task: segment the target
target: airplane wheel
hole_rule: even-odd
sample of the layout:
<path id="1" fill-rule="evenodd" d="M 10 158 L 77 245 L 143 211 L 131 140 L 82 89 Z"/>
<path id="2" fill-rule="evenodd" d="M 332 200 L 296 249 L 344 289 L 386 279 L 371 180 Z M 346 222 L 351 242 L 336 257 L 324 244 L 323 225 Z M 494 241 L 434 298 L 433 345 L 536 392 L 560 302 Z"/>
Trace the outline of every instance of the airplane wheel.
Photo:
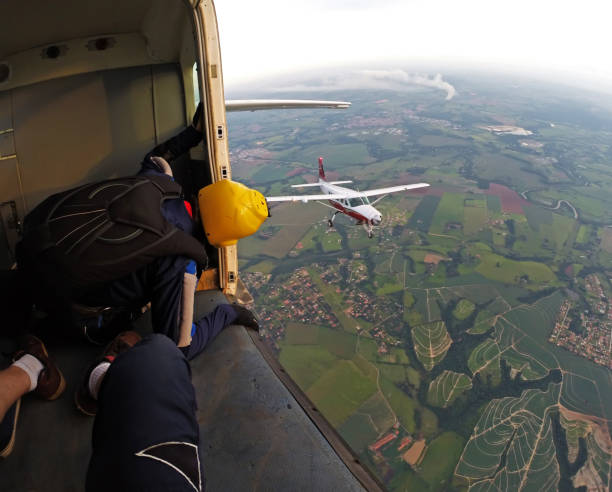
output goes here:
<path id="1" fill-rule="evenodd" d="M 372 239 L 373 238 L 373 234 L 372 232 L 368 232 L 368 238 Z"/>
<path id="2" fill-rule="evenodd" d="M 328 220 L 328 225 L 330 228 L 333 227 L 333 223 L 331 219 Z"/>

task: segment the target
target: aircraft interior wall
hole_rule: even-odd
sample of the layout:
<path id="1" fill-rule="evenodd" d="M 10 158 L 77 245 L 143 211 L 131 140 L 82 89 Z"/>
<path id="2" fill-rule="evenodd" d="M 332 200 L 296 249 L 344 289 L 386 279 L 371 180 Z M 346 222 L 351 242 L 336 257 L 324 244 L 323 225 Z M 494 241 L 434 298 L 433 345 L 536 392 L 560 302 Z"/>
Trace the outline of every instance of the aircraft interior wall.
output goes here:
<path id="1" fill-rule="evenodd" d="M 0 228 L 0 261 L 3 268 L 9 268 L 13 261 L 11 250 L 17 238 L 11 202 L 14 202 L 19 221 L 48 195 L 83 183 L 136 173 L 145 153 L 183 128 L 189 119 L 185 113 L 185 94 L 179 64 L 168 63 L 100 71 L 59 78 L 0 92 L 0 203 L 10 202 L 1 207 L 3 221 Z M 192 193 L 188 159 L 179 160 L 174 166 L 177 180 L 186 182 L 188 194 Z M 205 175 L 197 180 L 206 180 Z"/>

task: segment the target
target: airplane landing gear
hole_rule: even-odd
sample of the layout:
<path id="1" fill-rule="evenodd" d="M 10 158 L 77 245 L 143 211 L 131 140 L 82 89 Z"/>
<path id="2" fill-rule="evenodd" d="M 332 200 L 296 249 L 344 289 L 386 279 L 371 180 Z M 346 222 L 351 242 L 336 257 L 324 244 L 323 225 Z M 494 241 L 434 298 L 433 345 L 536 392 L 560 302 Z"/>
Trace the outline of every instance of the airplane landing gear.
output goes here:
<path id="1" fill-rule="evenodd" d="M 372 239 L 373 237 L 373 233 L 372 231 L 368 231 L 368 238 Z"/>
<path id="2" fill-rule="evenodd" d="M 373 231 L 372 224 L 368 221 L 369 222 L 364 221 L 363 224 L 364 229 L 367 231 L 368 237 L 369 239 L 373 238 Z"/>
<path id="3" fill-rule="evenodd" d="M 335 216 L 339 213 L 340 213 L 340 211 L 336 211 L 336 213 L 335 211 L 329 220 L 328 218 L 328 225 L 330 228 L 333 227 L 334 223 Z"/>

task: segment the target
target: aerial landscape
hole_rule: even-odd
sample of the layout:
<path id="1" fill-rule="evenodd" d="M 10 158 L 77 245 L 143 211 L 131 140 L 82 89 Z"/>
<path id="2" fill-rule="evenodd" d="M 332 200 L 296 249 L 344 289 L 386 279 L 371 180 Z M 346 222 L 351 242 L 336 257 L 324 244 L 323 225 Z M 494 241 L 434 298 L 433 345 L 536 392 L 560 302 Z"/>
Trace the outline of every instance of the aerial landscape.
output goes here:
<path id="1" fill-rule="evenodd" d="M 371 238 L 347 216 L 337 216 L 333 227 L 328 227 L 329 209 L 316 203 L 284 203 L 272 206 L 271 216 L 257 234 L 239 242 L 240 276 L 254 300 L 252 307 L 264 325 L 263 336 L 289 374 L 361 459 L 389 490 L 611 490 L 612 469 L 612 98 L 594 93 L 522 79 L 463 74 L 445 74 L 446 87 L 407 85 L 404 90 L 375 89 L 321 90 L 317 80 L 302 85 L 313 89 L 274 97 L 347 100 L 353 105 L 346 111 L 299 110 L 228 114 L 233 179 L 261 190 L 267 196 L 294 193 L 293 184 L 317 181 L 317 158 L 323 155 L 328 179 L 352 179 L 355 190 L 427 181 L 431 187 L 387 196 L 376 205 L 384 217 Z"/>

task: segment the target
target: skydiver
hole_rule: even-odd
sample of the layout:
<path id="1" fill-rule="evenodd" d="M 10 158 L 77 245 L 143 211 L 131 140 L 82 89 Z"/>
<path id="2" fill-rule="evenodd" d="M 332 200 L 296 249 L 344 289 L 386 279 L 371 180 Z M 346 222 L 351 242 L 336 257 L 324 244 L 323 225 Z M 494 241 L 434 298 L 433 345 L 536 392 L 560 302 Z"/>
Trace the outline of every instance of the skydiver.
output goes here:
<path id="1" fill-rule="evenodd" d="M 50 196 L 25 217 L 23 238 L 16 247 L 22 294 L 29 294 L 35 305 L 68 325 L 74 321 L 64 314 L 90 310 L 95 313 L 106 313 L 105 309 L 137 311 L 150 302 L 153 329 L 171 338 L 189 359 L 195 357 L 226 326 L 232 323 L 258 329 L 258 322 L 250 311 L 238 305 L 223 304 L 193 324 L 192 316 L 198 269 L 206 268 L 208 259 L 204 245 L 194 237 L 195 225 L 192 215 L 193 205 L 182 198 L 180 186 L 175 182 L 169 163 L 187 152 L 202 141 L 202 107 L 201 103 L 190 126 L 146 154 L 136 175 L 88 184 Z M 268 215 L 266 200 L 256 191 L 228 180 L 222 180 L 201 190 L 199 195 L 210 198 L 199 209 L 202 214 L 218 213 L 219 220 L 210 220 L 205 224 L 207 240 L 214 246 L 233 244 L 240 238 L 255 231 Z M 103 314 L 98 314 L 96 319 L 103 320 Z"/>

